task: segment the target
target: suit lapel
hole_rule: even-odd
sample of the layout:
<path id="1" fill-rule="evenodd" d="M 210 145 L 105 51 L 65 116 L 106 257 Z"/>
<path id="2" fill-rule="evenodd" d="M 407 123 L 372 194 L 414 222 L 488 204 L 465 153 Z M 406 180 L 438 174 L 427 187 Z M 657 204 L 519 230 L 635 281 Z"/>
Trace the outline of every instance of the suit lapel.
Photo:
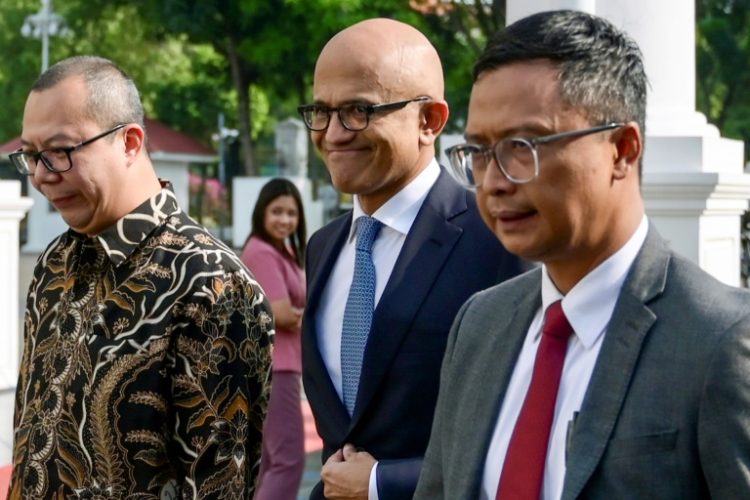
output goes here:
<path id="1" fill-rule="evenodd" d="M 409 331 L 419 308 L 429 293 L 431 287 L 464 230 L 451 222 L 450 218 L 466 210 L 465 192 L 449 179 L 444 170 L 429 193 L 410 230 L 373 317 L 373 321 L 365 352 L 356 405 L 351 424 L 352 429 L 372 398 L 395 356 L 404 338 Z"/>
<path id="2" fill-rule="evenodd" d="M 317 309 L 323 291 L 335 263 L 348 235 L 351 226 L 352 216 L 351 212 L 335 221 L 336 225 L 323 243 L 323 247 L 319 250 L 320 260 L 316 264 L 313 276 L 310 276 L 310 281 L 308 284 L 308 300 L 307 307 L 312 311 Z"/>
<path id="3" fill-rule="evenodd" d="M 573 499 L 578 497 L 601 459 L 614 428 L 625 398 L 645 339 L 657 317 L 647 305 L 664 290 L 669 262 L 669 251 L 661 237 L 651 228 L 642 248 L 626 280 L 609 324 L 574 431 L 568 456 L 562 499 Z"/>
<path id="4" fill-rule="evenodd" d="M 310 279 L 308 294 L 309 299 L 305 312 L 306 322 L 303 340 L 307 345 L 306 350 L 308 354 L 305 358 L 305 371 L 309 372 L 310 376 L 306 378 L 306 390 L 315 394 L 320 401 L 316 406 L 317 411 L 325 410 L 334 421 L 329 428 L 345 430 L 349 424 L 350 417 L 343 403 L 340 399 L 330 378 L 319 348 L 315 319 L 323 291 L 337 259 L 341 249 L 347 238 L 351 224 L 351 214 L 338 220 L 337 225 L 328 236 L 319 252 L 320 260 L 316 264 Z M 313 383 L 317 384 L 315 388 L 307 387 Z"/>
<path id="5" fill-rule="evenodd" d="M 514 281 L 513 290 L 499 298 L 508 296 L 517 298 L 514 303 L 497 300 L 497 311 L 504 311 L 508 314 L 491 314 L 485 318 L 486 324 L 468 325 L 464 328 L 480 331 L 482 336 L 486 336 L 486 343 L 481 346 L 481 354 L 475 365 L 482 367 L 481 380 L 466 385 L 466 391 L 474 392 L 473 407 L 447 410 L 452 412 L 457 411 L 471 416 L 472 425 L 461 426 L 457 431 L 461 433 L 453 439 L 455 447 L 467 451 L 461 454 L 460 467 L 464 472 L 455 475 L 464 478 L 466 482 L 461 489 L 460 498 L 478 498 L 488 450 L 497 422 L 500 409 L 506 395 L 508 386 L 531 322 L 537 310 L 541 307 L 540 269 L 528 274 L 520 281 Z M 472 346 L 475 351 L 472 355 L 477 356 L 476 346 Z"/>

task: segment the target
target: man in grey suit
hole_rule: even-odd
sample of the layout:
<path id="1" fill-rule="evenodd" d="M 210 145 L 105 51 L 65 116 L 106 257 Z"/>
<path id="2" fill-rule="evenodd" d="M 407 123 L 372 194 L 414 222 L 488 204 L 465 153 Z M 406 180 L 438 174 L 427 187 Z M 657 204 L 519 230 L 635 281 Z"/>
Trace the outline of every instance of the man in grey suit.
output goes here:
<path id="1" fill-rule="evenodd" d="M 645 217 L 639 182 L 643 148 L 647 82 L 638 45 L 606 20 L 581 12 L 557 11 L 537 14 L 515 22 L 491 40 L 476 65 L 466 132 L 467 143 L 452 148 L 449 155 L 458 174 L 475 187 L 482 218 L 509 251 L 543 266 L 472 297 L 459 312 L 451 331 L 441 372 L 441 385 L 431 436 L 415 499 L 572 499 L 576 498 L 637 499 L 750 498 L 750 293 L 722 284 L 670 249 Z"/>

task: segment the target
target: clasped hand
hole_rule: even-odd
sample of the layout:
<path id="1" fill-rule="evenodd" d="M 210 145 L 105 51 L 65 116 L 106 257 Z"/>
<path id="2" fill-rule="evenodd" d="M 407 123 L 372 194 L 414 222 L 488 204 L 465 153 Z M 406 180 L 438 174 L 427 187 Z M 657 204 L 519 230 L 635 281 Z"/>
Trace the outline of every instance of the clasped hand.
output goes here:
<path id="1" fill-rule="evenodd" d="M 330 500 L 368 500 L 369 481 L 372 468 L 376 463 L 375 457 L 364 451 L 358 451 L 351 443 L 346 445 L 331 455 L 321 469 L 321 476 L 324 487 L 324 496 Z"/>

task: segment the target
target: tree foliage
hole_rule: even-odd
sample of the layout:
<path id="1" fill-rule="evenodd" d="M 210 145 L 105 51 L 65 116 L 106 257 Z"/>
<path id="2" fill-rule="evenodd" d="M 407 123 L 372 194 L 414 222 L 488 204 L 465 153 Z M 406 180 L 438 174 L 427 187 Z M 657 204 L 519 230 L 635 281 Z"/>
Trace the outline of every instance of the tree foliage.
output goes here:
<path id="1" fill-rule="evenodd" d="M 746 159 L 750 151 L 750 63 L 750 3 L 746 0 L 698 0 L 696 5 L 697 29 L 697 108 L 727 136 L 745 140 Z"/>
<path id="2" fill-rule="evenodd" d="M 31 7 L 32 3 L 25 0 L 4 0 L 2 12 L 0 16 L 0 52 L 5 55 L 0 61 L 0 88 L 4 88 L 3 118 L 0 122 L 0 144 L 18 135 L 20 129 L 24 104 L 29 88 L 39 73 L 41 64 L 40 43 L 23 38 L 20 31 L 26 15 L 34 12 L 33 7 L 38 9 L 38 5 Z"/>
<path id="3" fill-rule="evenodd" d="M 96 54 L 114 60 L 134 78 L 141 92 L 147 114 L 208 143 L 215 128 L 217 112 L 234 106 L 231 87 L 227 86 L 226 61 L 208 45 L 186 43 L 185 37 L 161 35 L 158 21 L 144 16 L 135 3 L 114 3 L 102 0 L 64 0 L 53 5 L 55 11 L 64 17 L 72 32 L 70 37 L 50 37 L 49 64 L 66 57 L 77 54 Z M 5 120 L 0 121 L 0 143 L 19 135 L 25 97 L 41 68 L 41 41 L 23 37 L 20 30 L 26 16 L 36 13 L 41 3 L 37 0 L 3 0 L 3 14 L 0 18 L 0 52 L 14 55 L 0 60 L 0 84 L 6 91 Z"/>
<path id="4" fill-rule="evenodd" d="M 314 65 L 321 48 L 333 34 L 356 21 L 375 16 L 395 18 L 411 24 L 422 30 L 439 50 L 445 68 L 446 96 L 451 105 L 450 131 L 462 131 L 469 96 L 473 63 L 489 37 L 505 24 L 505 0 L 157 0 L 55 0 L 54 9 L 66 19 L 74 35 L 68 38 L 52 37 L 50 44 L 50 62 L 75 54 L 94 53 L 113 59 L 132 75 L 141 90 L 148 115 L 209 143 L 216 130 L 218 113 L 226 114 L 227 126 L 241 130 L 244 171 L 256 173 L 259 153 L 269 141 L 275 122 L 296 114 L 296 105 L 310 100 Z M 750 6 L 748 0 L 697 0 L 697 107 L 727 135 L 750 141 L 750 29 Z M 18 135 L 25 97 L 40 68 L 41 41 L 22 37 L 20 29 L 25 17 L 40 10 L 40 0 L 4 0 L 0 25 L 0 51 L 7 56 L 0 60 L 0 86 L 5 89 L 4 120 L 0 121 L 0 143 Z"/>
<path id="5" fill-rule="evenodd" d="M 444 1 L 436 0 L 410 0 L 410 7 L 423 15 L 417 24 L 429 38 L 440 54 L 445 71 L 446 87 L 446 97 L 451 107 L 451 116 L 446 131 L 453 132 L 463 132 L 472 82 L 472 71 L 474 62 L 483 50 L 488 39 L 505 25 L 505 0 Z"/>

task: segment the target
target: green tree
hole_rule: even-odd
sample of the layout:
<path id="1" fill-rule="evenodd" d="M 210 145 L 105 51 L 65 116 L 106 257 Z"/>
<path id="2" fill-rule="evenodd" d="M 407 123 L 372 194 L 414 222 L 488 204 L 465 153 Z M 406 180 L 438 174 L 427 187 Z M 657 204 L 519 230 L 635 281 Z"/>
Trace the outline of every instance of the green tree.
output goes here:
<path id="1" fill-rule="evenodd" d="M 400 0 L 225 0 L 217 2 L 205 0 L 164 0 L 160 2 L 137 0 L 115 3 L 108 0 L 65 0 L 54 8 L 66 18 L 75 35 L 67 39 L 53 38 L 50 58 L 52 62 L 73 54 L 94 53 L 113 59 L 132 75 L 139 86 L 148 115 L 208 142 L 216 127 L 217 113 L 226 112 L 228 126 L 239 128 L 245 172 L 255 173 L 253 140 L 270 134 L 274 121 L 296 115 L 296 106 L 310 98 L 314 65 L 320 50 L 331 36 L 348 25 L 369 17 L 390 17 L 412 24 L 423 30 L 442 53 L 446 70 L 447 96 L 453 107 L 454 128 L 460 128 L 471 82 L 470 73 L 471 64 L 484 43 L 484 33 L 501 22 L 504 4 L 449 2 L 447 12 L 425 11 L 424 2 Z M 0 125 L 0 133 L 8 139 L 18 132 L 25 97 L 39 67 L 39 41 L 22 38 L 19 30 L 25 16 L 38 11 L 39 0 L 4 0 L 9 3 L 0 21 L 0 51 L 16 55 L 0 62 L 0 81 L 12 96 L 5 111 L 17 121 L 4 120 Z"/>
<path id="2" fill-rule="evenodd" d="M 54 5 L 55 10 L 65 18 L 73 34 L 68 38 L 54 37 L 50 39 L 50 63 L 75 54 L 96 54 L 114 60 L 130 74 L 139 86 L 147 113 L 150 117 L 159 119 L 208 143 L 215 128 L 218 110 L 236 107 L 225 69 L 225 60 L 208 45 L 190 44 L 176 36 L 163 36 L 157 20 L 145 17 L 133 2 L 116 4 L 101 0 L 67 0 Z M 41 59 L 41 41 L 22 37 L 20 30 L 25 17 L 39 11 L 39 0 L 3 0 L 3 14 L 0 18 L 0 52 L 14 55 L 0 60 L 0 84 L 5 89 L 4 120 L 0 121 L 0 142 L 16 137 L 20 129 L 24 103 L 30 87 L 39 74 Z"/>
<path id="3" fill-rule="evenodd" d="M 263 66 L 243 56 L 243 44 L 251 43 L 265 35 L 279 5 L 277 0 L 265 2 L 230 0 L 211 2 L 199 0 L 166 0 L 159 2 L 139 2 L 141 10 L 149 15 L 162 21 L 164 35 L 184 35 L 190 43 L 210 45 L 215 51 L 224 57 L 237 100 L 238 125 L 246 173 L 251 175 L 256 173 L 253 158 L 251 100 L 251 85 L 257 82 Z"/>
<path id="4" fill-rule="evenodd" d="M 332 34 L 354 21 L 375 15 L 395 16 L 413 14 L 405 2 L 394 0 L 363 1 L 355 0 L 322 0 L 315 2 L 295 0 L 225 0 L 216 2 L 203 0 L 164 0 L 160 2 L 148 2 L 141 0 L 140 10 L 163 21 L 163 34 L 184 35 L 190 43 L 209 45 L 226 59 L 237 102 L 237 118 L 245 170 L 249 176 L 258 172 L 254 162 L 253 125 L 254 115 L 252 91 L 267 92 L 286 114 L 294 113 L 294 107 L 307 94 L 315 59 L 320 48 Z"/>
<path id="5" fill-rule="evenodd" d="M 475 0 L 471 1 L 449 0 L 410 0 L 410 7 L 423 15 L 419 26 L 437 48 L 442 60 L 445 71 L 446 87 L 446 96 L 451 108 L 451 116 L 447 127 L 448 131 L 463 132 L 473 76 L 472 75 L 473 64 L 481 53 L 488 39 L 505 25 L 505 0 Z"/>
<path id="6" fill-rule="evenodd" d="M 21 34 L 21 30 L 25 17 L 39 9 L 39 3 L 28 0 L 4 0 L 0 22 L 0 53 L 5 55 L 0 62 L 0 88 L 4 88 L 3 118 L 0 122 L 0 144 L 17 136 L 20 130 L 24 104 L 30 86 L 39 74 L 41 65 L 41 42 L 24 38 Z M 58 51 L 58 47 L 53 44 L 51 54 L 55 55 Z"/>
<path id="7" fill-rule="evenodd" d="M 262 79 L 263 85 L 272 97 L 274 105 L 270 111 L 275 118 L 282 119 L 292 116 L 297 116 L 296 106 L 310 101 L 312 97 L 312 90 L 314 67 L 320 51 L 331 37 L 344 28 L 364 19 L 375 17 L 385 17 L 398 19 L 417 26 L 421 21 L 421 15 L 413 10 L 405 0 L 321 0 L 314 2 L 303 0 L 285 0 L 287 11 L 276 26 L 280 34 L 276 39 L 274 48 L 269 48 L 274 54 Z M 311 156 L 309 175 L 314 180 L 324 180 L 329 175 L 319 158 Z"/>
<path id="8" fill-rule="evenodd" d="M 149 16 L 134 2 L 116 4 L 101 0 L 68 0 L 65 15 L 75 34 L 71 42 L 70 53 L 94 53 L 113 60 L 131 75 L 140 89 L 147 115 L 164 122 L 209 144 L 216 127 L 217 112 L 236 108 L 236 100 L 231 91 L 225 59 L 208 44 L 192 43 L 184 36 L 164 33 L 158 18 Z"/>
<path id="9" fill-rule="evenodd" d="M 721 130 L 723 135 L 745 140 L 746 159 L 750 154 L 750 64 L 750 3 L 746 0 L 697 0 L 696 5 L 697 29 L 697 108 L 707 116 L 709 120 Z"/>

